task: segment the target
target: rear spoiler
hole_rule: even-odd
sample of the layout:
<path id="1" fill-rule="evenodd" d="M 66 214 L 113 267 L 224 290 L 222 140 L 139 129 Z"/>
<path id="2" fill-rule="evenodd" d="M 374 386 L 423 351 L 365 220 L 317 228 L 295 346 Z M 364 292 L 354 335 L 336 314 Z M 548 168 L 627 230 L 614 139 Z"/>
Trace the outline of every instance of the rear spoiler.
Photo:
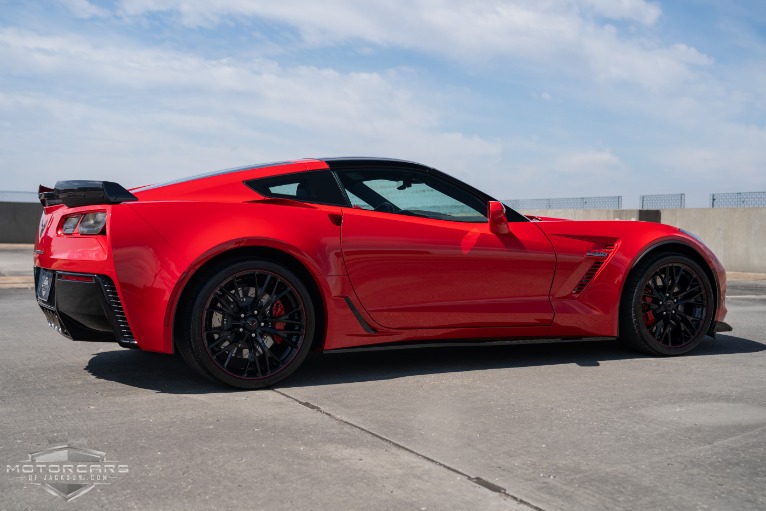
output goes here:
<path id="1" fill-rule="evenodd" d="M 53 189 L 40 185 L 38 196 L 41 203 L 44 207 L 63 203 L 68 207 L 73 207 L 106 204 L 118 204 L 124 202 L 138 201 L 137 197 L 120 185 L 114 182 L 104 181 L 70 180 L 57 182 Z"/>

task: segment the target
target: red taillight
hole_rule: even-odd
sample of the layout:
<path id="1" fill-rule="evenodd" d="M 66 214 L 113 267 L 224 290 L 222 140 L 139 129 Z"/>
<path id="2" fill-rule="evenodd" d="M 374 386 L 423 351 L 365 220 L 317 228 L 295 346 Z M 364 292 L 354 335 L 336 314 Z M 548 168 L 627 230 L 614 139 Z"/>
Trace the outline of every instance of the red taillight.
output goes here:
<path id="1" fill-rule="evenodd" d="M 78 282 L 86 282 L 90 283 L 94 282 L 94 278 L 91 276 L 82 275 L 64 274 L 59 274 L 59 279 L 62 280 Z"/>

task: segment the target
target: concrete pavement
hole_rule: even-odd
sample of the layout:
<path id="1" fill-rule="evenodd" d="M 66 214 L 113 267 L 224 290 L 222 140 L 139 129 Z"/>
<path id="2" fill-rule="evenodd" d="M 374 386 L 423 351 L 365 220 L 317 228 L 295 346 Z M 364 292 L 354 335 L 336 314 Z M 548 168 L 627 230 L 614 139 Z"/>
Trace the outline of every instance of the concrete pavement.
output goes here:
<path id="1" fill-rule="evenodd" d="M 282 385 L 270 390 L 250 392 L 233 391 L 197 378 L 177 357 L 125 350 L 108 343 L 74 343 L 49 330 L 30 289 L 0 289 L 0 461 L 12 466 L 49 445 L 67 443 L 106 452 L 110 460 L 129 465 L 130 471 L 107 485 L 99 485 L 69 504 L 11 473 L 0 473 L 0 509 L 232 509 L 533 509 L 556 510 L 629 509 L 764 509 L 766 500 L 766 281 L 730 281 L 729 319 L 735 331 L 707 341 L 689 356 L 663 359 L 637 355 L 605 342 L 403 350 L 317 355 Z"/>

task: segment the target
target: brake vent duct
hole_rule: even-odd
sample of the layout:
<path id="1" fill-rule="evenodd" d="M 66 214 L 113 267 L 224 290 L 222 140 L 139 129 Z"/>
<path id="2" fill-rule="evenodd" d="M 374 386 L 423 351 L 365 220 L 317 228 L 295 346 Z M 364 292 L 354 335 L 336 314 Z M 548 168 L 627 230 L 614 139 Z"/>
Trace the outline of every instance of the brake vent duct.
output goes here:
<path id="1" fill-rule="evenodd" d="M 102 276 L 102 286 L 107 299 L 108 304 L 113 314 L 118 330 L 114 333 L 118 334 L 117 342 L 124 347 L 133 348 L 137 349 L 138 345 L 129 326 L 125 313 L 115 286 L 110 278 Z"/>

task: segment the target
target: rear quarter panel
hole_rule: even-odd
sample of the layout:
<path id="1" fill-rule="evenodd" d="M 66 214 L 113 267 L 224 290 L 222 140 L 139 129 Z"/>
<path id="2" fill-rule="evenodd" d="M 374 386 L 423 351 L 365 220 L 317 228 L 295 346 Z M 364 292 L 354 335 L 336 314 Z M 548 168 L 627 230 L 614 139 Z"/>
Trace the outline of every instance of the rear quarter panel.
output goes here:
<path id="1" fill-rule="evenodd" d="M 112 218 L 112 246 L 114 263 L 131 325 L 141 348 L 150 351 L 173 352 L 172 323 L 179 293 L 194 272 L 208 260 L 230 249 L 248 246 L 264 246 L 284 251 L 296 258 L 313 274 L 324 295 L 329 295 L 327 276 L 344 274 L 340 242 L 340 228 L 332 215 L 340 216 L 340 208 L 294 204 L 190 202 L 134 202 Z"/>

